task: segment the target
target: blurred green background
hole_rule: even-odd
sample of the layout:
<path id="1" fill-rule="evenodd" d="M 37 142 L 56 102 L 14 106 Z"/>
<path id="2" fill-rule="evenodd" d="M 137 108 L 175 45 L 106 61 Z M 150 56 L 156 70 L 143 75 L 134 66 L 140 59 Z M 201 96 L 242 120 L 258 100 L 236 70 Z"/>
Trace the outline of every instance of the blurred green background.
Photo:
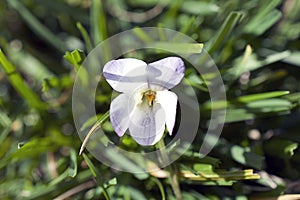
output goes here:
<path id="1" fill-rule="evenodd" d="M 211 109 L 205 84 L 193 70 L 187 70 L 186 77 L 194 87 L 201 101 L 201 120 L 198 134 L 190 150 L 171 166 L 176 172 L 183 199 L 266 199 L 289 198 L 300 199 L 300 185 L 300 156 L 298 146 L 300 139 L 300 91 L 299 73 L 300 61 L 300 0 L 243 0 L 239 1 L 231 0 L 162 0 L 55 0 L 51 1 L 35 0 L 1 0 L 0 5 L 0 191 L 0 199 L 176 199 L 170 179 L 160 174 L 132 174 L 116 171 L 100 163 L 87 152 L 82 156 L 77 156 L 81 143 L 74 126 L 72 115 L 72 88 L 76 72 L 84 58 L 98 43 L 115 34 L 136 27 L 163 27 L 179 31 L 202 43 L 220 69 L 227 91 L 227 102 L 221 102 L 220 106 L 227 108 L 226 123 L 220 139 L 218 143 L 208 157 L 199 159 L 198 151 L 208 122 Z M 100 116 L 109 109 L 111 89 L 103 82 L 96 99 Z M 121 142 L 124 149 L 141 150 L 139 146 L 132 141 L 130 137 L 124 137 Z M 108 121 L 102 125 L 107 133 L 114 134 Z M 160 173 L 164 174 L 170 169 L 163 169 Z M 188 173 L 195 178 L 187 178 Z"/>

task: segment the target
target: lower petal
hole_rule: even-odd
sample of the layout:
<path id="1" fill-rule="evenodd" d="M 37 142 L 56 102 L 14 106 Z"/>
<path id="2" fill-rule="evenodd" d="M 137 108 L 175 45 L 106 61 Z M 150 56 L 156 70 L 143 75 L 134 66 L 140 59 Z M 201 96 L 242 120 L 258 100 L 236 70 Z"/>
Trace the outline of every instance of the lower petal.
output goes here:
<path id="1" fill-rule="evenodd" d="M 110 108 L 110 120 L 113 127 L 116 133 L 121 137 L 125 133 L 129 126 L 129 118 L 130 110 L 131 110 L 129 106 L 130 105 L 129 101 L 130 98 L 125 94 L 121 94 L 115 98 L 111 103 Z"/>
<path id="2" fill-rule="evenodd" d="M 176 116 L 177 100 L 178 99 L 176 94 L 170 91 L 165 90 L 163 91 L 157 91 L 156 96 L 156 101 L 161 105 L 165 112 L 166 118 L 166 124 L 168 131 L 170 135 L 172 134 L 175 123 Z"/>
<path id="3" fill-rule="evenodd" d="M 129 127 L 129 131 L 132 138 L 138 143 L 145 146 L 153 145 L 159 141 L 162 137 L 165 129 L 165 112 L 161 107 L 159 104 L 154 104 L 150 107 L 146 102 L 142 102 L 144 103 L 137 105 L 135 109 L 133 111 L 130 117 Z"/>

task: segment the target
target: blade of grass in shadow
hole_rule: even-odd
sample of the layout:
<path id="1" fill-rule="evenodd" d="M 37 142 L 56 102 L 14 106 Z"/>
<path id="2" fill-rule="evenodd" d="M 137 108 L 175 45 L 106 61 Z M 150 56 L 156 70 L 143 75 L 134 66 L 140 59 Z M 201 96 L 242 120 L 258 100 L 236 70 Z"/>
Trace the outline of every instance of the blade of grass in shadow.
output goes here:
<path id="1" fill-rule="evenodd" d="M 110 200 L 110 198 L 106 190 L 106 189 L 103 184 L 102 176 L 98 170 L 96 168 L 92 162 L 85 153 L 81 154 L 83 155 L 84 159 L 88 166 L 90 170 L 90 171 L 95 178 L 98 184 L 102 189 L 103 190 L 103 194 L 106 200 Z"/>
<path id="2" fill-rule="evenodd" d="M 238 23 L 242 18 L 243 16 L 242 12 L 231 12 L 229 16 L 226 19 L 217 33 L 206 45 L 206 49 L 210 54 L 217 50 L 225 39 L 231 33 L 233 29 Z"/>
<path id="3" fill-rule="evenodd" d="M 40 100 L 38 96 L 33 92 L 27 84 L 22 78 L 20 74 L 17 71 L 14 65 L 8 61 L 1 49 L 0 50 L 0 63 L 2 66 L 10 82 L 15 89 L 20 95 L 31 107 L 39 109 L 44 109 L 46 108 L 46 104 Z"/>
<path id="4" fill-rule="evenodd" d="M 66 46 L 64 41 L 55 36 L 49 29 L 40 22 L 38 20 L 22 3 L 21 1 L 15 0 L 9 0 L 8 3 L 20 14 L 22 18 L 29 26 L 33 31 L 34 32 L 44 40 L 49 43 L 57 49 L 62 52 L 65 52 L 67 49 L 64 47 Z"/>

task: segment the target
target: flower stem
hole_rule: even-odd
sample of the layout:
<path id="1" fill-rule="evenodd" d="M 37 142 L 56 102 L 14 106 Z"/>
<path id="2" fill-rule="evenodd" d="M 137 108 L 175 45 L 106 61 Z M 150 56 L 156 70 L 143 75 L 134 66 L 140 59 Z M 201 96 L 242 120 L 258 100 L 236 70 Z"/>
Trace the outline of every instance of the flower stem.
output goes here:
<path id="1" fill-rule="evenodd" d="M 93 126 L 85 137 L 80 149 L 79 154 L 80 155 L 81 155 L 85 148 L 89 139 L 92 135 L 97 129 L 101 128 L 102 123 L 109 118 L 109 111 L 107 111 L 107 112 L 103 114 L 103 115 Z"/>
<path id="2" fill-rule="evenodd" d="M 169 172 L 170 173 L 169 178 L 171 186 L 177 200 L 182 200 L 182 197 L 179 183 L 178 179 L 178 175 L 176 166 L 171 164 L 168 167 L 167 165 L 167 169 Z M 168 154 L 166 150 L 165 144 L 163 139 L 161 139 L 158 143 L 163 163 L 169 163 L 169 158 Z"/>

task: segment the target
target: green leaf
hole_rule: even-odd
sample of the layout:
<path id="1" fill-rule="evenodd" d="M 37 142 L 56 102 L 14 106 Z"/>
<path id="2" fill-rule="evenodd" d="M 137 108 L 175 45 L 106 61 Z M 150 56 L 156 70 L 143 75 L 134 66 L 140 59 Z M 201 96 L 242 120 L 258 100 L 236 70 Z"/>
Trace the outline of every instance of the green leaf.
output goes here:
<path id="1" fill-rule="evenodd" d="M 71 148 L 70 151 L 70 167 L 68 169 L 68 175 L 73 178 L 77 175 L 77 154 L 74 148 Z"/>
<path id="2" fill-rule="evenodd" d="M 231 82 L 239 78 L 242 73 L 256 70 L 267 65 L 280 61 L 286 58 L 290 55 L 290 52 L 288 51 L 279 52 L 273 53 L 269 55 L 264 59 L 262 60 L 258 60 L 257 55 L 253 53 L 252 54 L 252 50 L 250 46 L 247 46 L 246 50 L 244 55 L 238 58 L 234 61 L 234 66 L 228 69 L 224 75 L 224 79 Z"/>
<path id="3" fill-rule="evenodd" d="M 85 53 L 81 50 L 77 49 L 71 52 L 65 52 L 64 59 L 66 59 L 70 64 L 74 65 L 77 71 L 78 71 L 81 65 L 85 58 Z"/>
<path id="4" fill-rule="evenodd" d="M 280 19 L 282 15 L 276 8 L 281 2 L 281 0 L 272 0 L 270 1 L 260 1 L 260 5 L 257 10 L 256 13 L 249 23 L 248 22 L 244 29 L 246 33 L 252 33 L 256 35 L 260 35 L 262 34 L 273 25 Z"/>
<path id="5" fill-rule="evenodd" d="M 133 29 L 133 31 L 138 38 L 142 41 L 146 43 L 150 43 L 153 42 L 153 39 L 142 29 L 138 27 L 137 27 Z"/>
<path id="6" fill-rule="evenodd" d="M 270 112 L 275 112 L 288 111 L 293 108 L 291 102 L 288 101 L 284 99 L 274 98 L 272 99 L 268 99 L 253 101 L 246 104 L 247 107 L 257 112 L 267 113 Z"/>
<path id="7" fill-rule="evenodd" d="M 257 174 L 253 173 L 252 169 L 241 170 L 233 171 L 225 171 L 221 170 L 211 171 L 202 171 L 201 168 L 199 172 L 198 170 L 199 175 L 197 175 L 189 171 L 181 171 L 181 172 L 180 176 L 185 179 L 196 181 L 213 181 L 217 184 L 222 183 L 225 181 L 225 185 L 231 184 L 233 183 L 229 181 L 244 180 L 258 179 L 261 177 Z"/>
<path id="8" fill-rule="evenodd" d="M 295 51 L 293 52 L 287 57 L 282 61 L 299 67 L 300 67 L 300 51 Z"/>
<path id="9" fill-rule="evenodd" d="M 82 153 L 84 159 L 88 166 L 92 174 L 95 178 L 96 179 L 98 184 L 103 190 L 103 195 L 105 196 L 106 200 L 109 200 L 110 198 L 103 183 L 103 179 L 101 174 L 99 170 L 97 170 L 97 169 L 92 162 L 84 152 L 83 155 Z"/>
<path id="10" fill-rule="evenodd" d="M 35 17 L 23 4 L 22 1 L 16 0 L 11 0 L 7 2 L 22 16 L 22 17 L 29 26 L 33 31 L 34 32 L 47 42 L 54 46 L 54 47 L 62 52 L 65 52 L 67 49 L 64 47 L 66 46 L 64 41 L 59 38 L 54 34 Z"/>
<path id="11" fill-rule="evenodd" d="M 93 46 L 87 31 L 86 30 L 82 25 L 80 22 L 76 22 L 78 23 L 76 25 L 79 30 L 80 31 L 83 38 L 85 42 L 86 48 L 88 52 L 91 52 L 93 48 Z"/>
<path id="12" fill-rule="evenodd" d="M 41 109 L 45 109 L 46 107 L 46 103 L 42 102 L 39 98 L 30 88 L 27 84 L 22 78 L 20 74 L 17 72 L 16 68 L 13 64 L 8 61 L 1 49 L 0 50 L 0 63 L 2 66 L 11 84 L 24 100 L 26 100 L 29 105 L 34 108 Z"/>
<path id="13" fill-rule="evenodd" d="M 94 42 L 94 45 L 97 45 L 108 37 L 107 31 L 106 18 L 102 3 L 102 1 L 96 0 L 92 0 L 91 3 L 90 21 L 91 27 L 91 31 Z"/>
<path id="14" fill-rule="evenodd" d="M 288 94 L 290 95 L 285 95 L 283 98 L 288 100 L 292 102 L 298 102 L 296 103 L 300 104 L 300 92 L 295 92 L 297 93 Z"/>
<path id="15" fill-rule="evenodd" d="M 84 152 L 83 155 L 82 153 L 84 159 L 88 166 L 93 176 L 97 179 L 101 178 L 102 177 L 101 174 L 96 168 L 92 162 Z M 100 183 L 102 181 L 101 179 Z"/>
<path id="16" fill-rule="evenodd" d="M 7 57 L 9 57 L 12 62 L 15 63 L 19 70 L 34 80 L 38 81 L 38 85 L 42 83 L 44 79 L 54 76 L 54 74 L 39 60 L 31 54 L 23 49 L 18 51 L 13 50 L 10 48 L 6 48 L 7 53 Z"/>
<path id="17" fill-rule="evenodd" d="M 132 160 L 119 153 L 116 150 L 112 149 L 108 149 L 110 150 L 106 151 L 106 156 L 117 166 L 121 168 L 122 169 L 130 171 L 135 171 L 137 172 L 133 174 L 136 178 L 140 180 L 144 180 L 148 178 L 149 176 L 149 174 L 144 172 L 143 168 L 138 165 L 143 165 L 146 163 L 136 163 Z M 134 159 L 135 161 L 140 160 L 144 160 L 142 156 L 142 155 L 140 156 L 136 156 L 135 158 L 131 158 Z"/>
<path id="18" fill-rule="evenodd" d="M 288 159 L 293 156 L 295 152 L 294 152 L 298 147 L 298 143 L 289 140 L 283 139 L 272 139 L 268 141 L 267 141 L 264 147 L 266 149 L 267 153 L 271 155 L 280 157 L 281 158 Z"/>
<path id="19" fill-rule="evenodd" d="M 255 118 L 255 114 L 251 113 L 245 109 L 241 108 L 228 108 L 226 111 L 226 115 L 225 122 L 228 123 L 242 121 L 253 119 Z"/>
<path id="20" fill-rule="evenodd" d="M 199 15 L 210 15 L 214 14 L 218 12 L 220 8 L 215 4 L 209 2 L 199 1 L 187 0 L 189 1 L 184 1 L 180 8 L 181 10 L 182 11 L 190 14 Z"/>
<path id="21" fill-rule="evenodd" d="M 222 25 L 215 36 L 206 44 L 206 49 L 208 52 L 210 54 L 217 50 L 229 35 L 232 31 L 233 29 L 243 17 L 243 13 L 241 12 L 231 12 Z"/>
<path id="22" fill-rule="evenodd" d="M 179 43 L 161 42 L 155 42 L 150 45 L 153 45 L 155 49 L 160 49 L 164 51 L 170 51 L 174 53 L 181 53 L 185 54 L 196 53 L 201 53 L 203 48 L 203 44 L 201 43 L 190 44 L 188 43 Z"/>
<path id="23" fill-rule="evenodd" d="M 263 165 L 264 157 L 259 155 L 258 155 L 250 150 L 250 148 L 244 148 L 240 146 L 236 145 L 232 146 L 234 147 L 231 147 L 231 154 L 234 160 L 246 166 L 254 167 L 256 169 L 262 169 Z"/>
<path id="24" fill-rule="evenodd" d="M 259 100 L 271 98 L 277 97 L 289 94 L 289 91 L 275 91 L 273 92 L 268 92 L 256 94 L 254 94 L 242 96 L 238 98 L 237 97 L 237 101 L 244 103 L 246 103 Z"/>

